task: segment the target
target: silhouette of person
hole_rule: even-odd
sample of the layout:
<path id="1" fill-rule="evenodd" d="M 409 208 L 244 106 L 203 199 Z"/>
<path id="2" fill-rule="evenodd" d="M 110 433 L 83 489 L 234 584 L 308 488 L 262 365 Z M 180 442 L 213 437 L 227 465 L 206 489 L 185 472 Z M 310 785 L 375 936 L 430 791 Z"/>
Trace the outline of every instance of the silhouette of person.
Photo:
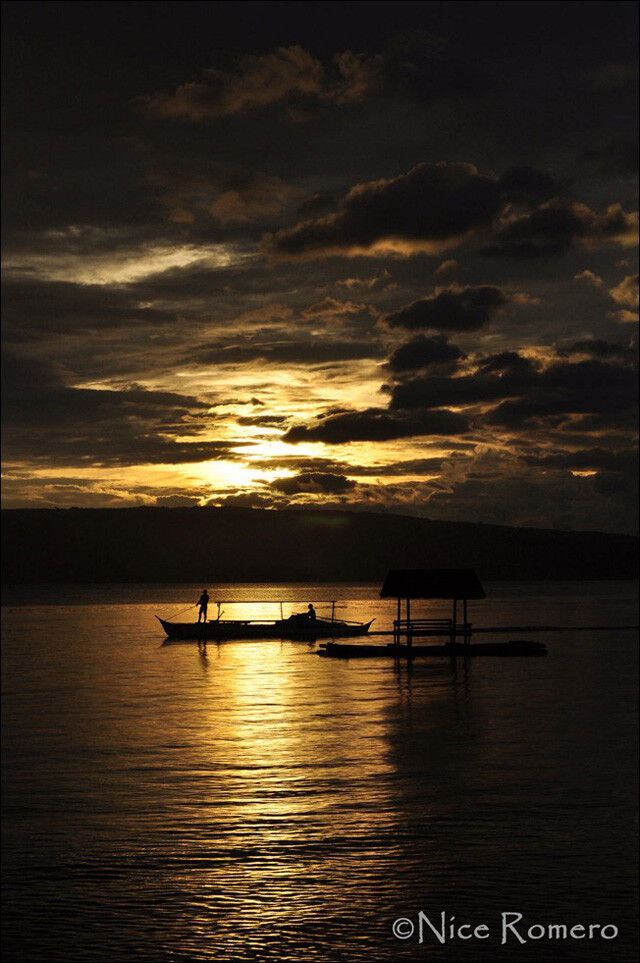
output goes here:
<path id="1" fill-rule="evenodd" d="M 311 626 L 315 625 L 316 619 L 316 612 L 311 602 L 308 606 L 308 619 Z"/>
<path id="2" fill-rule="evenodd" d="M 204 589 L 199 600 L 197 604 L 199 607 L 198 622 L 200 622 L 202 618 L 206 623 L 207 619 L 207 611 L 209 599 L 209 596 L 206 589 Z"/>

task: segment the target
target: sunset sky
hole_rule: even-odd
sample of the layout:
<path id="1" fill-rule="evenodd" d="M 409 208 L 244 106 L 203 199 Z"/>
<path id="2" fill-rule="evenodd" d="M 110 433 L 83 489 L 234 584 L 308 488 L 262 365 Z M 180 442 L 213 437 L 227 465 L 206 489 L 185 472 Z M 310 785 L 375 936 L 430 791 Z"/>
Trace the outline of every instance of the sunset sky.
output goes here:
<path id="1" fill-rule="evenodd" d="M 635 3 L 139 2 L 5 3 L 4 355 L 4 507 L 235 505 L 272 508 L 322 506 L 412 514 L 438 519 L 626 532 L 636 529 L 637 184 Z"/>

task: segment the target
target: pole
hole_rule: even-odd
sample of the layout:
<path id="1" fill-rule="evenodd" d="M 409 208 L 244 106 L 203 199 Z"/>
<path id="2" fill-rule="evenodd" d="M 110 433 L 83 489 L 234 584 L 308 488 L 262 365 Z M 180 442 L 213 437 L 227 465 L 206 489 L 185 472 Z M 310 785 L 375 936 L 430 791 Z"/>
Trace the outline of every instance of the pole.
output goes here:
<path id="1" fill-rule="evenodd" d="M 468 629 L 467 620 L 467 599 L 463 599 L 464 624 L 464 641 L 465 645 L 469 644 L 470 640 Z"/>
<path id="2" fill-rule="evenodd" d="M 400 642 L 400 632 L 401 610 L 401 600 L 398 596 L 397 603 L 397 617 L 396 624 L 394 628 L 394 644 L 399 646 Z"/>
<path id="3" fill-rule="evenodd" d="M 453 627 L 451 640 L 454 644 L 456 640 L 457 613 L 457 599 L 453 599 Z"/>

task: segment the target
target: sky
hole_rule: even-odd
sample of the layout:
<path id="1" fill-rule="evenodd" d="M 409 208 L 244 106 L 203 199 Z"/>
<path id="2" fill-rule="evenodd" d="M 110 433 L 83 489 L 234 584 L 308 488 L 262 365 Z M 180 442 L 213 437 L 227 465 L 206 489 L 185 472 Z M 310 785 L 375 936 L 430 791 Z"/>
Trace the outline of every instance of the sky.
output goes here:
<path id="1" fill-rule="evenodd" d="M 337 508 L 519 526 L 621 532 L 637 531 L 637 88 L 637 3 L 358 2 L 50 2 L 4 3 L 4 98 L 3 495 L 5 507 L 246 506 L 260 508 Z"/>

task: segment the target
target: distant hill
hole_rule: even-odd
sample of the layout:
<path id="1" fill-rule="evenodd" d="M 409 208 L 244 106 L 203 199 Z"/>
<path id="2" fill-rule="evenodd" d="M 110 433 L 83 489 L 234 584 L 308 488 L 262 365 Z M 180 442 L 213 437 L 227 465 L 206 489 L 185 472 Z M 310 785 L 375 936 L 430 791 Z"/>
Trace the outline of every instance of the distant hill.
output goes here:
<path id="1" fill-rule="evenodd" d="M 3 510 L 3 553 L 2 576 L 4 583 L 55 583 L 196 582 L 206 584 L 241 581 L 382 581 L 389 568 L 475 568 L 482 580 L 547 579 L 621 579 L 637 577 L 638 539 L 617 534 L 569 532 L 438 521 L 395 515 L 341 511 L 272 511 L 237 508 L 130 508 L 108 509 Z"/>

